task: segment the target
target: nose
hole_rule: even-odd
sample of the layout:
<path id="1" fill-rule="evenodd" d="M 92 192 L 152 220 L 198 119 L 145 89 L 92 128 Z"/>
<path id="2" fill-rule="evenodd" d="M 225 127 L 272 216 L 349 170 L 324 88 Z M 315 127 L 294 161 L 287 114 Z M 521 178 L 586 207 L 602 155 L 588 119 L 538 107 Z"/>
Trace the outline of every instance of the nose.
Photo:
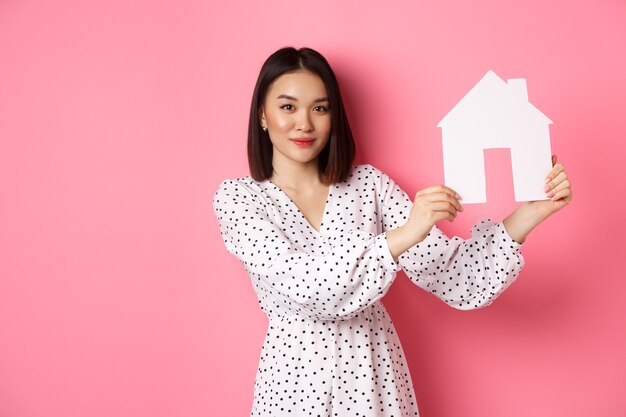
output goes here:
<path id="1" fill-rule="evenodd" d="M 297 129 L 304 132 L 309 132 L 313 130 L 313 125 L 311 121 L 310 116 L 307 112 L 303 112 L 301 116 L 300 116 L 298 120 Z"/>

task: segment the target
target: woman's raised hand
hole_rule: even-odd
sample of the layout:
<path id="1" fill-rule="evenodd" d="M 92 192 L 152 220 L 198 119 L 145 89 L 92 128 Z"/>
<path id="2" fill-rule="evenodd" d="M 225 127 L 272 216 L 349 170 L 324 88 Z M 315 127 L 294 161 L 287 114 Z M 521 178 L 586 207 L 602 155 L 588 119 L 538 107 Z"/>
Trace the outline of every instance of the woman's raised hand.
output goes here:
<path id="1" fill-rule="evenodd" d="M 571 184 L 564 166 L 557 162 L 557 157 L 553 154 L 552 159 L 553 167 L 547 176 L 544 191 L 549 200 L 542 200 L 525 202 L 506 218 L 503 220 L 504 226 L 511 238 L 519 243 L 523 243 L 530 232 L 539 224 L 553 214 L 572 202 L 572 197 Z"/>
<path id="2" fill-rule="evenodd" d="M 416 193 L 412 210 L 405 226 L 421 241 L 426 237 L 436 222 L 443 220 L 453 221 L 456 217 L 458 212 L 463 211 L 458 194 L 455 191 L 444 185 L 436 185 L 421 190 Z"/>
<path id="3" fill-rule="evenodd" d="M 422 190 L 416 193 L 412 210 L 406 223 L 402 226 L 387 232 L 387 239 L 394 261 L 402 253 L 412 246 L 424 240 L 436 222 L 443 220 L 453 221 L 459 212 L 463 211 L 462 207 L 459 202 L 460 198 L 455 191 L 444 185 L 435 185 Z M 572 202 L 571 184 L 564 166 L 556 161 L 556 156 L 552 156 L 553 169 L 548 173 L 544 190 L 549 200 L 545 200 L 525 202 L 506 218 L 503 221 L 504 226 L 511 238 L 518 243 L 523 243 L 528 233 L 541 222 L 554 213 Z"/>
<path id="4" fill-rule="evenodd" d="M 546 184 L 544 190 L 551 201 L 555 203 L 555 204 L 552 208 L 555 212 L 572 202 L 572 197 L 571 184 L 568 178 L 568 175 L 563 164 L 557 162 L 557 156 L 553 154 L 552 159 L 553 168 L 552 169 L 546 178 Z"/>
<path id="5" fill-rule="evenodd" d="M 557 157 L 553 154 L 552 159 L 553 167 L 546 177 L 546 183 L 544 189 L 546 196 L 550 200 L 543 200 L 527 202 L 522 204 L 532 209 L 541 220 L 543 220 L 561 209 L 571 203 L 573 197 L 572 193 L 570 180 L 563 164 L 557 162 Z"/>

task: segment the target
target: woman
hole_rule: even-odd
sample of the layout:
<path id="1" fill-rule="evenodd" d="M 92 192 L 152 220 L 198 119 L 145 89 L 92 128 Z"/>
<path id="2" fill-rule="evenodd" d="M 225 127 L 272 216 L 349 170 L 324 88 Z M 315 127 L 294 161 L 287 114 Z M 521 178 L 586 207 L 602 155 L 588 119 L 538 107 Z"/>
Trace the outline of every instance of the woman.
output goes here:
<path id="1" fill-rule="evenodd" d="M 411 379 L 398 337 L 380 299 L 387 291 L 400 267 L 414 283 L 457 309 L 472 309 L 489 305 L 517 276 L 524 262 L 519 250 L 527 234 L 539 223 L 569 203 L 573 198 L 564 168 L 553 159 L 553 168 L 547 177 L 545 190 L 551 200 L 524 203 L 501 223 L 483 220 L 473 228 L 471 239 L 447 238 L 434 224 L 445 219 L 453 221 L 462 209 L 457 193 L 442 184 L 419 191 L 412 201 L 385 173 L 370 165 L 352 165 L 355 149 L 336 79 L 326 60 L 313 49 L 283 48 L 269 57 L 262 68 L 253 94 L 248 137 L 248 157 L 251 176 L 221 182 L 212 202 L 227 250 L 241 261 L 250 276 L 262 309 L 270 318 L 256 379 L 251 416 L 418 416 Z"/>

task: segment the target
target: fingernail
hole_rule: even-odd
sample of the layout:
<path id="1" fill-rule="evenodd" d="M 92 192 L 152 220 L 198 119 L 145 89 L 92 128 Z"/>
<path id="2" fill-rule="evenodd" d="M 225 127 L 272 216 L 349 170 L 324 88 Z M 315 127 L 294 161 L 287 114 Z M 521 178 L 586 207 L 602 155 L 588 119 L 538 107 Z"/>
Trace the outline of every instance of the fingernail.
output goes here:
<path id="1" fill-rule="evenodd" d="M 455 192 L 456 199 L 459 200 L 462 198 L 457 194 Z"/>
<path id="2" fill-rule="evenodd" d="M 550 186 L 549 185 L 545 185 L 543 189 L 544 192 L 548 192 L 550 190 Z"/>
<path id="3" fill-rule="evenodd" d="M 546 177 L 545 180 L 546 185 L 551 179 L 549 178 L 551 177 Z"/>

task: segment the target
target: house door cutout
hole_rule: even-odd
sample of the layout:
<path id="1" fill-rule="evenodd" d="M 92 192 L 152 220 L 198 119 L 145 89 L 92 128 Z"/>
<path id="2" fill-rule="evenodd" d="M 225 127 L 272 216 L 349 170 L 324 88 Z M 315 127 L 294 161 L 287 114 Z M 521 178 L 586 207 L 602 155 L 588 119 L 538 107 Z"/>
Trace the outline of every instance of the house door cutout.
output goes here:
<path id="1" fill-rule="evenodd" d="M 514 188 L 514 180 L 512 172 L 511 148 L 493 148 L 483 150 L 485 172 L 487 201 L 512 201 L 515 199 Z"/>

